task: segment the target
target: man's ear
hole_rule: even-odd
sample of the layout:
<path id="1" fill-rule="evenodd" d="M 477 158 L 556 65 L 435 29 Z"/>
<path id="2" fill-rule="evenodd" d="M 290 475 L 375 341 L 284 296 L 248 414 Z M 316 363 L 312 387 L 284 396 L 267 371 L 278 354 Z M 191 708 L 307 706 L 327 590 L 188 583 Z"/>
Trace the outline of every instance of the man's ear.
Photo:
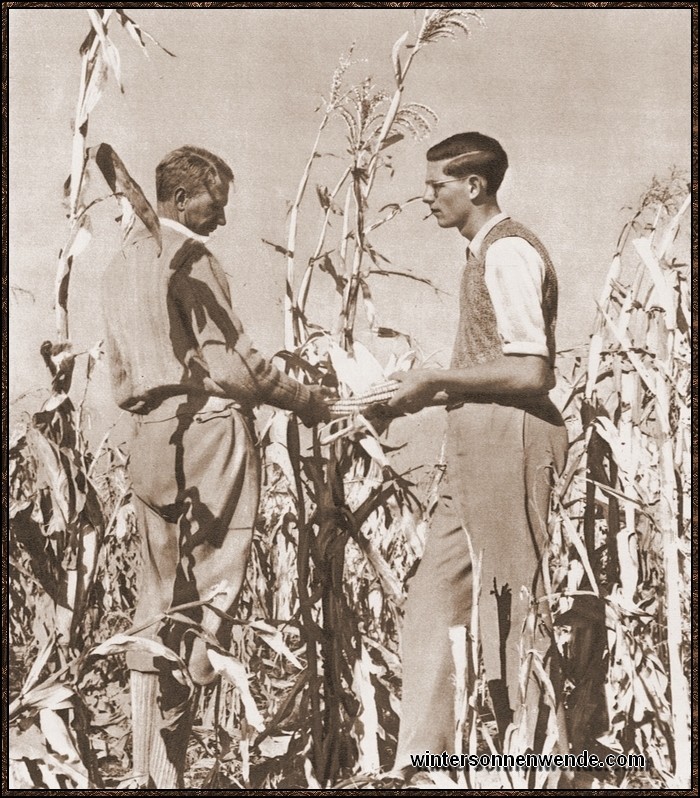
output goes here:
<path id="1" fill-rule="evenodd" d="M 476 174 L 472 174 L 466 180 L 469 190 L 470 197 L 473 201 L 481 197 L 482 198 L 487 194 L 487 184 L 485 178 Z"/>
<path id="2" fill-rule="evenodd" d="M 187 202 L 188 196 L 186 189 L 183 187 L 178 187 L 175 191 L 173 196 L 175 204 L 178 210 L 183 210 Z"/>

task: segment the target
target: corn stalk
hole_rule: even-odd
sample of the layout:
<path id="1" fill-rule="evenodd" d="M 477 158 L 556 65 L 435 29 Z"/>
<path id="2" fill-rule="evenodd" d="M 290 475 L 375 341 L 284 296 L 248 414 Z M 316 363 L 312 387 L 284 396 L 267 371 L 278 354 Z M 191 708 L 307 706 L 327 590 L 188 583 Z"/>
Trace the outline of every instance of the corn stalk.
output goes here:
<path id="1" fill-rule="evenodd" d="M 643 752 L 665 787 L 680 789 L 690 786 L 689 591 L 691 430 L 689 422 L 690 356 L 690 268 L 687 261 L 689 195 L 677 173 L 667 181 L 655 181 L 622 234 L 598 303 L 598 311 L 584 372 L 581 360 L 568 379 L 568 421 L 574 442 L 554 514 L 553 534 L 555 553 L 552 591 L 560 591 L 559 622 L 569 633 L 570 678 L 575 688 L 569 699 L 575 748 L 602 744 L 620 752 Z"/>
<path id="2" fill-rule="evenodd" d="M 68 299 L 72 261 L 85 249 L 91 238 L 90 209 L 106 200 L 117 201 L 124 235 L 132 229 L 137 216 L 160 241 L 157 216 L 115 152 L 107 143 L 87 148 L 88 122 L 110 72 L 121 87 L 119 53 L 108 35 L 108 24 L 115 18 L 144 51 L 147 34 L 121 9 L 87 10 L 91 28 L 80 48 L 81 68 L 72 147 L 70 175 L 66 182 L 69 228 L 67 239 L 59 254 L 55 284 L 57 343 L 43 342 L 40 352 L 52 378 L 51 395 L 14 445 L 11 514 L 14 543 L 43 592 L 44 600 L 39 640 L 43 642 L 42 655 L 30 675 L 29 684 L 39 680 L 43 671 L 54 669 L 54 679 L 85 646 L 91 633 L 86 616 L 105 537 L 111 531 L 128 496 L 124 491 L 116 506 L 106 508 L 94 479 L 94 462 L 79 429 L 84 395 L 76 410 L 69 396 L 76 359 L 86 355 L 88 383 L 101 352 L 99 344 L 88 352 L 74 352 L 69 340 Z M 88 713 L 78 691 L 55 687 L 27 708 L 34 714 L 48 745 L 46 768 L 38 767 L 49 786 L 99 786 L 101 782 L 87 736 Z M 109 191 L 106 195 L 88 196 L 88 188 L 99 175 Z"/>
<path id="3" fill-rule="evenodd" d="M 273 422 L 267 438 L 268 454 L 288 477 L 296 537 L 297 594 L 301 636 L 305 646 L 306 682 L 298 697 L 307 721 L 308 744 L 295 746 L 295 751 L 308 756 L 307 781 L 310 787 L 334 785 L 341 774 L 374 769 L 391 755 L 390 746 L 382 745 L 380 727 L 395 717 L 389 683 L 395 663 L 396 626 L 402 593 L 396 573 L 410 564 L 405 548 L 390 567 L 395 534 L 411 515 L 412 485 L 391 469 L 373 426 L 358 414 L 355 432 L 325 444 L 316 429 L 310 435 L 311 454 L 302 455 L 302 439 L 295 419 Z M 362 297 L 372 333 L 399 334 L 379 326 L 367 278 L 373 270 L 419 280 L 410 273 L 383 269 L 388 261 L 375 250 L 368 238 L 372 231 L 394 218 L 407 203 L 395 203 L 385 215 L 372 220 L 371 193 L 381 169 L 389 165 L 386 152 L 409 133 L 417 137 L 427 134 L 437 117 L 426 105 L 402 102 L 408 77 L 417 53 L 436 40 L 470 32 L 468 23 L 481 18 L 472 11 L 426 11 L 412 43 L 407 32 L 393 46 L 392 57 L 396 86 L 391 95 L 375 87 L 369 79 L 344 90 L 343 77 L 351 65 L 350 53 L 341 59 L 326 100 L 311 153 L 304 166 L 289 217 L 286 246 L 271 245 L 286 259 L 285 326 L 286 363 L 297 376 L 335 386 L 346 398 L 385 380 L 385 371 L 365 347 L 354 340 L 357 304 Z M 343 166 L 331 189 L 316 186 L 322 214 L 315 246 L 307 259 L 297 292 L 296 263 L 300 260 L 298 228 L 303 204 L 324 131 L 337 119 L 345 123 L 351 162 Z M 313 280 L 320 270 L 332 279 L 340 301 L 337 322 L 332 331 L 309 326 L 306 311 Z M 331 216 L 342 216 L 342 232 L 329 242 Z M 370 644 L 368 628 L 377 635 Z M 379 602 L 374 611 L 367 602 Z"/>

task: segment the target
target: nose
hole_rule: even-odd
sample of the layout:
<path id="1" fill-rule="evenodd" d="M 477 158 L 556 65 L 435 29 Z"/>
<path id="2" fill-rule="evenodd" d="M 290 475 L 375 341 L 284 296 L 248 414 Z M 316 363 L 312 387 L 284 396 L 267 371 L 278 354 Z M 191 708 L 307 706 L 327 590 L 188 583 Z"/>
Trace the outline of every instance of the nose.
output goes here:
<path id="1" fill-rule="evenodd" d="M 222 208 L 219 212 L 217 219 L 217 225 L 220 226 L 225 226 L 226 222 L 226 217 L 224 209 Z"/>
<path id="2" fill-rule="evenodd" d="M 432 186 L 426 185 L 423 193 L 422 200 L 424 203 L 429 204 L 434 200 L 435 196 L 434 190 Z"/>

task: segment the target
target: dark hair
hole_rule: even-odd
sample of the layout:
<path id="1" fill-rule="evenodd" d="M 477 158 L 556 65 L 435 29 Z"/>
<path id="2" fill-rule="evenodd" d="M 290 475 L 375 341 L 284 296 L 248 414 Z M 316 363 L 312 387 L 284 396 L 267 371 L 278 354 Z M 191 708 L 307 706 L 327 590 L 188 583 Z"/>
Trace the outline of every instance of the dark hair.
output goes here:
<path id="1" fill-rule="evenodd" d="M 190 193 L 194 195 L 203 189 L 210 190 L 218 177 L 223 182 L 228 184 L 234 180 L 233 172 L 223 159 L 204 149 L 192 146 L 184 146 L 167 154 L 156 167 L 156 191 L 158 202 L 170 201 L 178 187 L 182 186 Z"/>
<path id="2" fill-rule="evenodd" d="M 438 143 L 429 149 L 426 155 L 428 161 L 455 159 L 443 167 L 445 174 L 456 177 L 465 177 L 471 174 L 478 174 L 486 180 L 489 193 L 495 194 L 500 186 L 508 166 L 507 155 L 497 140 L 477 132 L 469 132 L 454 135 Z"/>

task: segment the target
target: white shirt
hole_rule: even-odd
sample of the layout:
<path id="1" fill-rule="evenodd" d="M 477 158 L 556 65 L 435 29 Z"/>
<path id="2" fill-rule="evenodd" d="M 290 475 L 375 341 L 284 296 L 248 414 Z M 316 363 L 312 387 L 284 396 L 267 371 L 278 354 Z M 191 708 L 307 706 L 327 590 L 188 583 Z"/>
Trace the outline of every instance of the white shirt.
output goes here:
<path id="1" fill-rule="evenodd" d="M 544 318 L 542 308 L 542 292 L 545 273 L 545 265 L 537 250 L 525 239 L 515 236 L 509 236 L 497 240 L 490 245 L 487 251 L 485 265 L 485 280 L 495 312 L 498 332 L 502 339 L 503 354 L 515 354 L 549 356 Z M 504 213 L 499 213 L 483 225 L 467 246 L 474 256 L 478 256 L 485 237 L 500 222 L 511 217 Z"/>
<path id="2" fill-rule="evenodd" d="M 194 232 L 185 226 L 175 220 L 165 217 L 159 217 L 159 221 L 162 226 L 170 227 L 170 228 L 179 232 L 187 237 L 206 244 L 210 238 L 207 236 L 203 236 Z"/>

